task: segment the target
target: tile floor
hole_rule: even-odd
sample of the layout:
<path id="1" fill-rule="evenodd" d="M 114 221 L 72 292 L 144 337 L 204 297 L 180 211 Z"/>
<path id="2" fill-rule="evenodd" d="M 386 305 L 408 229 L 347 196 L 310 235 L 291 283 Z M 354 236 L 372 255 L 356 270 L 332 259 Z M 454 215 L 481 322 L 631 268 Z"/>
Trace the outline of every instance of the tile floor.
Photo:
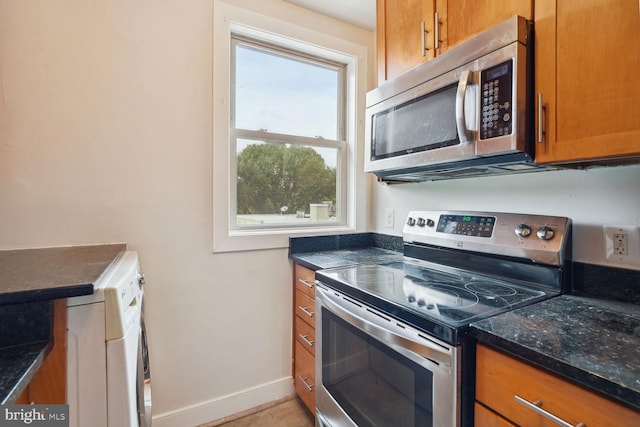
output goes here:
<path id="1" fill-rule="evenodd" d="M 296 397 L 276 405 L 253 414 L 248 415 L 226 422 L 206 425 L 210 427 L 308 427 L 313 427 L 315 422 L 313 416 L 304 405 L 300 399 Z"/>

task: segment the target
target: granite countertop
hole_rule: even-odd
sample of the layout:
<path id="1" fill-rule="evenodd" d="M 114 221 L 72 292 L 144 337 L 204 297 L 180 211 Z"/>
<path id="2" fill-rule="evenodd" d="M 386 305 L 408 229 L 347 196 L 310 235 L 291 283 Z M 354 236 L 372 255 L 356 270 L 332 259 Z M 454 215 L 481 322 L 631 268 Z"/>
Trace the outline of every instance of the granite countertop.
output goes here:
<path id="1" fill-rule="evenodd" d="M 472 329 L 480 342 L 492 345 L 589 388 L 603 393 L 640 411 L 640 305 L 583 295 L 563 295 L 471 324 Z"/>
<path id="2" fill-rule="evenodd" d="M 126 244 L 106 244 L 102 245 L 74 246 L 32 249 L 8 250 L 0 251 L 0 305 L 42 300 L 47 300 L 93 294 L 93 284 L 118 254 L 125 250 Z"/>
<path id="3" fill-rule="evenodd" d="M 352 234 L 290 238 L 289 256 L 297 263 L 314 270 L 339 267 L 367 263 L 384 263 L 397 261 L 403 259 L 403 244 L 402 237 L 383 235 L 372 233 L 356 233 Z"/>
<path id="4" fill-rule="evenodd" d="M 105 270 L 126 248 L 126 244 L 105 244 L 97 245 L 0 251 L 0 404 L 12 404 L 27 386 L 40 367 L 51 348 L 53 317 L 52 300 L 90 294 L 94 293 L 94 284 Z"/>
<path id="5" fill-rule="evenodd" d="M 370 263 L 379 264 L 397 261 L 403 259 L 403 254 L 390 250 L 374 247 L 365 247 L 367 248 L 350 249 L 346 249 L 327 251 L 312 252 L 293 255 L 291 257 L 295 262 L 305 266 L 314 270 L 348 266 L 358 264 L 365 264 Z"/>

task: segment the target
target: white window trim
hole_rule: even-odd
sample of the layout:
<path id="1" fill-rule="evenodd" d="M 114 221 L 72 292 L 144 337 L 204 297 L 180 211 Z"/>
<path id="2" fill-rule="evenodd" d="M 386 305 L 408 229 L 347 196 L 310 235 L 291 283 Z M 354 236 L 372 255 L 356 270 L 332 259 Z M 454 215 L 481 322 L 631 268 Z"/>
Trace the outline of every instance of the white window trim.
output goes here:
<path id="1" fill-rule="evenodd" d="M 365 208 L 367 204 L 366 177 L 363 171 L 363 150 L 365 101 L 368 63 L 366 47 L 275 18 L 237 7 L 221 1 L 214 1 L 213 20 L 213 175 L 213 252 L 224 252 L 281 248 L 288 248 L 290 236 L 305 236 L 321 234 L 335 234 L 364 231 L 367 217 Z M 348 164 L 347 181 L 344 185 L 348 195 L 346 220 L 344 225 L 339 225 L 282 229 L 234 230 L 230 223 L 229 206 L 231 202 L 229 179 L 232 170 L 229 139 L 230 125 L 230 52 L 232 32 L 260 39 L 267 34 L 270 41 L 313 54 L 333 52 L 333 60 L 347 63 L 347 118 L 346 137 L 348 144 L 346 156 Z M 297 42 L 303 39 L 306 43 Z M 352 116 L 355 112 L 355 121 Z"/>

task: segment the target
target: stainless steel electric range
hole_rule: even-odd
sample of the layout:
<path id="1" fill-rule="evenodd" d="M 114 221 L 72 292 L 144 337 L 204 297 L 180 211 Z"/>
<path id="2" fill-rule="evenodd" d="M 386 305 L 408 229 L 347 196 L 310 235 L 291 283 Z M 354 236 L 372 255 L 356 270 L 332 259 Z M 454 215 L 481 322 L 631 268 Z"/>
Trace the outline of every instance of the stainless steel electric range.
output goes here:
<path id="1" fill-rule="evenodd" d="M 563 217 L 487 212 L 411 211 L 403 229 L 404 261 L 384 264 L 366 264 L 316 271 L 316 385 L 316 423 L 320 426 L 450 426 L 473 425 L 473 399 L 475 364 L 475 344 L 470 334 L 470 323 L 561 294 L 570 288 L 571 220 Z"/>

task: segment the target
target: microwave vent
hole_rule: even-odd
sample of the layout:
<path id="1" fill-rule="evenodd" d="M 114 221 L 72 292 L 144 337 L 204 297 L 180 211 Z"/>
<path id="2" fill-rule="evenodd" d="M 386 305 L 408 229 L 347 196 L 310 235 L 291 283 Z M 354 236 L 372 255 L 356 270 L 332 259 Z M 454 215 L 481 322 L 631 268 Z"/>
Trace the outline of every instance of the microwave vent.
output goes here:
<path id="1" fill-rule="evenodd" d="M 374 172 L 378 177 L 379 181 L 391 183 L 432 181 L 465 178 L 514 174 L 532 172 L 558 170 L 560 167 L 536 164 L 527 153 L 520 152 L 490 157 L 469 159 L 465 161 L 452 162 L 448 164 L 427 165 L 419 167 L 397 170 Z"/>

